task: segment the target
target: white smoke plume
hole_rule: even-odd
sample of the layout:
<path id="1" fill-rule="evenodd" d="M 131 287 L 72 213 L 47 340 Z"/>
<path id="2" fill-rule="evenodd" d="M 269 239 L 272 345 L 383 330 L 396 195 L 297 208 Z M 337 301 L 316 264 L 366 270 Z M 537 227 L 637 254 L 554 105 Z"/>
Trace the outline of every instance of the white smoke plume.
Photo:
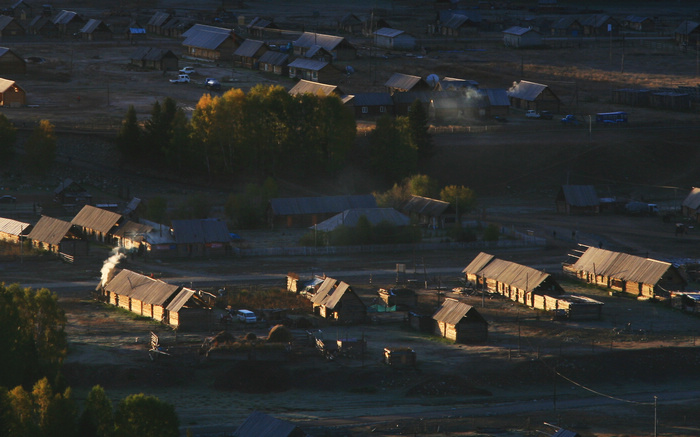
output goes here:
<path id="1" fill-rule="evenodd" d="M 112 254 L 103 264 L 101 271 L 101 286 L 104 287 L 109 279 L 113 270 L 126 255 L 118 250 L 120 248 L 112 248 Z"/>

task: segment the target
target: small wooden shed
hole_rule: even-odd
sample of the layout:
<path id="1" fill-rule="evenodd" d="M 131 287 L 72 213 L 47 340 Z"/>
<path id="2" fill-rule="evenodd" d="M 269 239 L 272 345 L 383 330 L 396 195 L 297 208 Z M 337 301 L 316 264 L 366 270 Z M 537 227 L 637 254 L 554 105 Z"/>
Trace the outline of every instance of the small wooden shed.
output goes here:
<path id="1" fill-rule="evenodd" d="M 322 317 L 328 319 L 343 323 L 358 323 L 363 322 L 366 318 L 367 310 L 365 304 L 347 283 L 341 281 L 335 285 L 330 287 L 321 287 L 311 300 L 315 312 Z"/>
<path id="2" fill-rule="evenodd" d="M 503 40 L 506 47 L 520 48 L 529 47 L 534 47 L 542 45 L 542 38 L 540 33 L 534 29 L 516 26 L 513 26 L 503 31 Z"/>
<path id="3" fill-rule="evenodd" d="M 89 205 L 85 205 L 72 220 L 71 223 L 80 229 L 82 233 L 87 239 L 91 239 L 103 243 L 110 243 L 113 237 L 112 232 L 116 231 L 116 227 L 123 221 L 123 217 L 117 213 Z"/>
<path id="4" fill-rule="evenodd" d="M 593 185 L 562 185 L 555 199 L 556 209 L 557 213 L 570 214 L 596 214 L 600 213 L 600 200 Z"/>
<path id="5" fill-rule="evenodd" d="M 485 342 L 488 337 L 488 323 L 475 308 L 471 306 L 452 298 L 447 298 L 432 317 L 436 321 L 435 334 L 454 341 L 457 343 L 478 343 Z"/>
<path id="6" fill-rule="evenodd" d="M 523 80 L 513 85 L 508 91 L 508 96 L 511 102 L 511 106 L 526 110 L 532 109 L 539 112 L 543 110 L 547 110 L 555 113 L 559 113 L 561 103 L 559 97 L 546 85 Z"/>
<path id="7" fill-rule="evenodd" d="M 26 105 L 26 92 L 14 81 L 0 78 L 0 106 L 13 107 L 20 107 Z"/>
<path id="8" fill-rule="evenodd" d="M 4 74 L 25 74 L 27 70 L 26 62 L 23 57 L 19 55 L 11 49 L 4 47 L 0 47 L 0 70 Z"/>

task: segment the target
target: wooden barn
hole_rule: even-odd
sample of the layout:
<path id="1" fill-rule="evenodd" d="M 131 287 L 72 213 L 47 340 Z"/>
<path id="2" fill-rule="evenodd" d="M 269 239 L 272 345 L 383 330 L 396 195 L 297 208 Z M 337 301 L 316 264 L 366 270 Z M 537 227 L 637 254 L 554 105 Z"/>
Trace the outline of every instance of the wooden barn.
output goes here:
<path id="1" fill-rule="evenodd" d="M 26 92 L 14 81 L 0 78 L 0 106 L 11 107 L 20 107 L 26 105 Z"/>
<path id="2" fill-rule="evenodd" d="M 172 18 L 171 14 L 166 12 L 162 12 L 158 11 L 152 15 L 147 23 L 146 28 L 148 33 L 155 35 L 162 35 L 162 27 Z"/>
<path id="3" fill-rule="evenodd" d="M 4 47 L 0 47 L 0 71 L 4 74 L 26 74 L 27 68 L 25 59 L 9 48 Z"/>
<path id="4" fill-rule="evenodd" d="M 288 66 L 289 62 L 289 54 L 270 50 L 261 56 L 258 62 L 258 67 L 260 71 L 272 73 L 278 75 L 285 76 L 289 74 Z"/>
<path id="5" fill-rule="evenodd" d="M 691 219 L 696 222 L 700 222 L 700 188 L 693 187 L 682 203 L 681 208 L 682 215 Z"/>
<path id="6" fill-rule="evenodd" d="M 261 412 L 253 411 L 246 419 L 234 432 L 231 436 L 236 437 L 308 437 L 307 433 L 297 426 L 290 422 L 278 419 Z"/>
<path id="7" fill-rule="evenodd" d="M 31 229 L 31 224 L 0 217 L 0 241 L 3 241 L 13 243 L 20 243 L 26 235 Z"/>
<path id="8" fill-rule="evenodd" d="M 513 26 L 503 31 L 503 41 L 505 46 L 508 47 L 519 48 L 534 47 L 542 45 L 542 38 L 539 32 L 531 28 L 526 28 L 517 26 Z"/>
<path id="9" fill-rule="evenodd" d="M 105 282 L 98 289 L 104 301 L 144 317 L 148 317 L 177 329 L 186 330 L 203 329 L 210 328 L 212 321 L 211 298 L 203 293 L 179 286 L 170 284 L 129 270 L 123 269 L 110 278 L 105 278 Z"/>
<path id="10" fill-rule="evenodd" d="M 27 2 L 23 0 L 18 0 L 12 4 L 11 8 L 12 16 L 18 21 L 22 23 L 28 22 L 34 15 L 34 8 Z"/>
<path id="11" fill-rule="evenodd" d="M 348 209 L 359 208 L 377 208 L 376 200 L 372 194 L 366 195 L 332 196 L 289 198 L 276 198 L 269 201 L 267 216 L 270 227 L 284 227 L 288 228 L 299 227 L 310 227 Z"/>
<path id="12" fill-rule="evenodd" d="M 231 249 L 230 244 L 232 240 L 231 235 L 227 227 L 225 222 L 218 219 L 193 219 L 189 220 L 172 220 L 172 232 L 177 248 L 177 252 L 179 256 L 217 256 L 229 254 Z"/>
<path id="13" fill-rule="evenodd" d="M 400 211 L 406 214 L 410 217 L 417 220 L 420 225 L 426 226 L 435 229 L 440 228 L 444 228 L 450 214 L 450 203 L 444 201 L 420 196 L 412 195 L 410 199 L 400 207 Z"/>
<path id="14" fill-rule="evenodd" d="M 29 22 L 28 27 L 28 33 L 32 35 L 39 35 L 43 37 L 50 38 L 55 38 L 59 36 L 58 26 L 48 17 L 41 15 L 37 15 Z"/>
<path id="15" fill-rule="evenodd" d="M 563 37 L 579 37 L 583 35 L 583 25 L 580 23 L 578 18 L 574 16 L 565 16 L 553 22 L 550 28 L 551 30 L 552 36 Z"/>
<path id="16" fill-rule="evenodd" d="M 243 42 L 243 38 L 234 33 L 231 29 L 202 25 L 197 24 L 186 31 L 181 35 L 186 38 L 182 44 L 185 49 L 185 55 L 190 57 L 213 61 L 229 61 L 233 59 L 233 54 L 241 44 Z"/>
<path id="17" fill-rule="evenodd" d="M 73 11 L 62 10 L 52 18 L 52 22 L 57 26 L 59 34 L 66 36 L 72 36 L 78 33 L 82 27 L 86 24 L 86 21 L 77 13 Z"/>
<path id="18" fill-rule="evenodd" d="M 600 200 L 593 185 L 562 185 L 555 199 L 556 209 L 557 213 L 568 214 L 596 214 L 600 213 Z"/>
<path id="19" fill-rule="evenodd" d="M 682 46 L 688 46 L 693 47 L 697 44 L 700 39 L 700 23 L 694 21 L 686 20 L 677 26 L 674 32 L 674 38 L 677 43 Z"/>
<path id="20" fill-rule="evenodd" d="M 486 341 L 488 337 L 488 323 L 475 308 L 452 298 L 447 298 L 433 316 L 433 318 L 436 322 L 435 327 L 435 334 L 462 344 L 473 343 L 482 343 Z"/>
<path id="21" fill-rule="evenodd" d="M 584 36 L 596 36 L 607 37 L 619 35 L 620 25 L 618 21 L 608 15 L 602 14 L 593 14 L 582 18 L 580 22 L 583 27 Z"/>
<path id="22" fill-rule="evenodd" d="M 341 323 L 360 323 L 366 320 L 367 310 L 365 304 L 347 283 L 335 281 L 331 278 L 327 278 L 317 292 L 311 299 L 313 305 L 314 313 L 324 318 Z"/>
<path id="23" fill-rule="evenodd" d="M 265 19 L 260 17 L 256 17 L 252 19 L 248 25 L 246 25 L 247 33 L 253 38 L 257 38 L 262 39 L 273 33 L 279 34 L 279 27 L 271 20 Z"/>
<path id="24" fill-rule="evenodd" d="M 85 205 L 72 220 L 71 223 L 76 226 L 86 239 L 108 244 L 112 242 L 113 234 L 119 225 L 124 220 L 120 214 L 100 208 L 89 205 Z"/>
<path id="25" fill-rule="evenodd" d="M 120 226 L 119 226 L 113 234 L 117 246 L 131 251 L 135 251 L 141 254 L 145 250 L 144 243 L 147 234 L 153 231 L 153 227 L 149 225 L 128 220 Z"/>
<path id="26" fill-rule="evenodd" d="M 42 216 L 32 229 L 27 238 L 31 240 L 33 247 L 55 253 L 65 253 L 72 256 L 81 255 L 86 255 L 88 251 L 88 246 L 87 241 L 80 239 L 72 230 L 72 224 L 62 220 L 46 216 Z"/>
<path id="27" fill-rule="evenodd" d="M 467 10 L 455 11 L 451 10 L 439 11 L 439 33 L 445 36 L 456 37 L 476 33 L 481 22 L 481 16 L 479 11 Z"/>
<path id="28" fill-rule="evenodd" d="M 107 41 L 112 40 L 113 34 L 111 29 L 104 21 L 96 19 L 89 19 L 87 23 L 81 28 L 80 32 L 81 38 L 85 41 Z"/>
<path id="29" fill-rule="evenodd" d="M 298 58 L 288 64 L 289 78 L 303 79 L 310 81 L 328 83 L 339 83 L 344 77 L 344 72 L 328 62 L 310 59 Z"/>
<path id="30" fill-rule="evenodd" d="M 337 27 L 338 31 L 347 33 L 352 34 L 359 34 L 362 32 L 363 24 L 362 20 L 358 18 L 355 14 L 350 13 L 345 15 L 338 20 Z"/>
<path id="31" fill-rule="evenodd" d="M 240 67 L 251 69 L 259 69 L 259 60 L 262 56 L 265 53 L 269 50 L 267 46 L 264 42 L 250 39 L 245 39 L 233 54 L 234 65 Z"/>
<path id="32" fill-rule="evenodd" d="M 357 59 L 357 48 L 343 37 L 323 34 L 312 32 L 305 32 L 293 43 L 294 55 L 301 57 L 305 56 L 306 52 L 317 46 L 321 47 L 333 55 L 333 61 L 347 61 Z"/>
<path id="33" fill-rule="evenodd" d="M 547 85 L 521 80 L 508 90 L 508 96 L 511 102 L 511 106 L 525 110 L 534 110 L 538 112 L 546 110 L 556 113 L 560 113 L 560 100 Z"/>
<path id="34" fill-rule="evenodd" d="M 478 116 L 487 118 L 491 118 L 495 116 L 507 116 L 510 111 L 510 101 L 508 97 L 507 90 L 503 89 L 486 89 L 482 88 L 477 90 L 477 95 L 479 96 L 478 107 Z"/>
<path id="35" fill-rule="evenodd" d="M 652 18 L 645 16 L 629 15 L 621 20 L 621 25 L 629 29 L 637 31 L 645 32 L 649 32 L 655 30 L 655 22 Z"/>
<path id="36" fill-rule="evenodd" d="M 26 33 L 25 28 L 14 18 L 10 16 L 4 15 L 0 15 L 0 40 L 5 41 L 11 40 L 15 38 L 24 36 Z"/>
<path id="37" fill-rule="evenodd" d="M 140 47 L 131 54 L 130 59 L 130 63 L 139 67 L 161 71 L 177 71 L 179 68 L 179 58 L 171 50 L 152 47 Z"/>
<path id="38" fill-rule="evenodd" d="M 672 263 L 611 251 L 583 245 L 579 245 L 582 248 L 569 256 L 576 262 L 565 263 L 563 267 L 565 272 L 583 281 L 614 290 L 634 295 L 639 298 L 666 298 L 670 296 L 670 291 L 680 291 L 686 287 L 687 281 Z"/>
<path id="39" fill-rule="evenodd" d="M 378 47 L 393 50 L 413 50 L 416 46 L 416 38 L 402 30 L 387 28 L 381 28 L 374 32 L 375 45 Z"/>

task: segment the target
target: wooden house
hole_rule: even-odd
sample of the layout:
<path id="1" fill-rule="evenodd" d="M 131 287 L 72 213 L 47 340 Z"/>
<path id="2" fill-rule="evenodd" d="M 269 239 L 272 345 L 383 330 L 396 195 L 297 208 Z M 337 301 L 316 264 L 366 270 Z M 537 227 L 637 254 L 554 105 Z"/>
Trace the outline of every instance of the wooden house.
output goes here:
<path id="1" fill-rule="evenodd" d="M 152 15 L 147 23 L 146 28 L 148 33 L 155 35 L 162 35 L 162 26 L 172 18 L 171 14 L 166 12 L 162 12 L 158 11 Z"/>
<path id="2" fill-rule="evenodd" d="M 146 224 L 136 222 L 129 220 L 122 224 L 113 234 L 116 245 L 130 251 L 141 253 L 145 250 L 144 243 L 146 235 L 154 230 L 153 226 Z"/>
<path id="3" fill-rule="evenodd" d="M 350 13 L 345 15 L 340 19 L 338 20 L 337 27 L 339 32 L 343 32 L 351 34 L 358 34 L 362 33 L 363 23 L 355 14 Z"/>
<path id="4" fill-rule="evenodd" d="M 78 228 L 81 233 L 88 239 L 97 241 L 103 243 L 111 243 L 113 238 L 113 234 L 118 226 L 123 221 L 123 217 L 119 214 L 108 210 L 89 205 L 85 205 L 72 220 L 71 223 Z"/>
<path id="5" fill-rule="evenodd" d="M 314 228 L 319 231 L 330 232 L 342 226 L 350 228 L 357 228 L 360 218 L 364 217 L 371 225 L 376 226 L 380 224 L 388 224 L 399 227 L 404 227 L 409 225 L 410 221 L 409 217 L 397 211 L 393 208 L 352 208 L 344 211 L 318 224 Z"/>
<path id="6" fill-rule="evenodd" d="M 377 47 L 393 50 L 413 50 L 416 46 L 416 38 L 402 30 L 394 29 L 384 27 L 386 28 L 381 28 L 374 32 L 374 42 Z"/>
<path id="7" fill-rule="evenodd" d="M 411 310 L 417 307 L 417 295 L 414 290 L 407 288 L 398 288 L 382 289 L 384 288 L 378 290 L 379 298 L 383 301 L 386 306 L 396 306 L 398 310 Z"/>
<path id="8" fill-rule="evenodd" d="M 14 81 L 0 78 L 0 106 L 7 107 L 20 107 L 26 105 L 26 92 Z"/>
<path id="9" fill-rule="evenodd" d="M 600 200 L 593 185 L 563 185 L 560 189 L 555 199 L 556 209 L 557 213 L 570 214 L 596 214 L 600 213 Z"/>
<path id="10" fill-rule="evenodd" d="M 288 67 L 289 61 L 289 54 L 270 50 L 262 55 L 258 61 L 258 67 L 260 71 L 272 73 L 278 75 L 287 76 L 289 73 Z"/>
<path id="11" fill-rule="evenodd" d="M 359 93 L 348 96 L 344 104 L 348 107 L 352 109 L 356 119 L 371 119 L 380 117 L 384 115 L 395 116 L 394 101 L 389 93 Z"/>
<path id="12" fill-rule="evenodd" d="M 677 44 L 684 46 L 689 46 L 694 47 L 700 39 L 700 23 L 693 21 L 685 20 L 679 24 L 674 31 L 674 38 Z"/>
<path id="13" fill-rule="evenodd" d="M 3 75 L 18 74 L 26 74 L 27 70 L 26 62 L 24 58 L 16 53 L 14 50 L 4 47 L 0 47 L 0 70 Z"/>
<path id="14" fill-rule="evenodd" d="M 195 25 L 182 34 L 185 38 L 182 44 L 185 49 L 186 55 L 190 57 L 214 61 L 223 61 L 232 60 L 233 54 L 243 41 L 242 38 L 229 29 L 203 25 Z"/>
<path id="15" fill-rule="evenodd" d="M 26 33 L 25 28 L 20 24 L 18 20 L 13 17 L 5 15 L 0 15 L 0 40 L 5 41 L 11 40 L 20 37 L 24 36 Z"/>
<path id="16" fill-rule="evenodd" d="M 655 30 L 655 22 L 651 17 L 632 15 L 628 15 L 621 20 L 621 25 L 629 29 L 642 32 L 649 32 Z"/>
<path id="17" fill-rule="evenodd" d="M 182 286 L 179 291 L 166 303 L 165 310 L 165 318 L 164 322 L 171 327 L 182 332 L 187 331 L 199 331 L 203 329 L 208 329 L 215 324 L 214 314 L 212 309 L 215 301 L 215 296 L 200 290 L 193 290 Z"/>
<path id="18" fill-rule="evenodd" d="M 301 79 L 288 91 L 288 94 L 296 96 L 296 95 L 311 94 L 319 96 L 325 96 L 334 95 L 340 97 L 344 95 L 344 92 L 336 85 L 330 85 Z"/>
<path id="19" fill-rule="evenodd" d="M 43 37 L 50 38 L 55 38 L 59 36 L 58 26 L 48 17 L 41 15 L 37 15 L 29 22 L 28 27 L 28 33 L 32 35 L 39 35 Z"/>
<path id="20" fill-rule="evenodd" d="M 55 253 L 67 253 L 73 256 L 87 254 L 88 248 L 87 242 L 79 238 L 72 230 L 72 223 L 46 216 L 42 216 L 32 229 L 27 237 L 32 243 L 33 247 Z"/>
<path id="21" fill-rule="evenodd" d="M 583 27 L 577 18 L 573 16 L 567 16 L 557 19 L 552 23 L 551 28 L 552 36 L 565 37 L 579 37 L 583 35 Z"/>
<path id="22" fill-rule="evenodd" d="M 392 25 L 383 18 L 374 16 L 372 16 L 363 22 L 362 35 L 368 37 L 372 37 L 377 29 L 386 28 L 393 28 Z"/>
<path id="23" fill-rule="evenodd" d="M 289 78 L 294 78 L 317 82 L 329 83 L 340 82 L 344 77 L 344 73 L 329 62 L 301 58 L 297 58 L 288 64 L 289 74 Z"/>
<path id="24" fill-rule="evenodd" d="M 332 54 L 334 61 L 347 61 L 357 59 L 357 48 L 343 37 L 309 32 L 305 32 L 293 43 L 294 55 L 303 57 L 308 50 L 315 46 L 319 46 Z"/>
<path id="25" fill-rule="evenodd" d="M 559 97 L 546 85 L 523 80 L 513 85 L 508 91 L 508 96 L 513 107 L 525 110 L 531 109 L 539 112 L 543 110 L 547 110 L 555 113 L 559 113 L 561 103 Z"/>
<path id="26" fill-rule="evenodd" d="M 397 116 L 406 116 L 409 114 L 411 106 L 417 101 L 421 103 L 426 114 L 430 115 L 431 102 L 436 98 L 437 98 L 441 95 L 442 91 L 411 91 L 407 92 L 394 92 L 391 96 L 394 103 L 394 114 Z"/>
<path id="27" fill-rule="evenodd" d="M 62 181 L 54 191 L 54 201 L 65 207 L 71 207 L 87 205 L 92 203 L 92 195 L 84 188 L 79 184 L 68 177 Z"/>
<path id="28" fill-rule="evenodd" d="M 683 201 L 681 207 L 681 211 L 683 216 L 691 219 L 696 222 L 700 222 L 700 188 L 693 187 L 690 192 Z"/>
<path id="29" fill-rule="evenodd" d="M 436 322 L 435 327 L 435 334 L 462 344 L 471 343 L 482 343 L 486 341 L 488 337 L 488 323 L 475 308 L 452 298 L 447 298 L 433 316 L 433 318 Z"/>
<path id="30" fill-rule="evenodd" d="M 77 35 L 82 27 L 86 24 L 85 20 L 80 15 L 73 11 L 62 10 L 52 18 L 52 22 L 57 26 L 60 35 L 69 36 Z"/>
<path id="31" fill-rule="evenodd" d="M 86 41 L 106 41 L 111 40 L 113 36 L 111 28 L 107 25 L 104 21 L 96 19 L 91 19 L 81 28 L 80 32 L 81 38 Z"/>
<path id="32" fill-rule="evenodd" d="M 321 46 L 319 45 L 315 45 L 308 49 L 304 54 L 303 58 L 307 59 L 332 63 L 333 59 L 333 54 Z"/>
<path id="33" fill-rule="evenodd" d="M 621 26 L 615 19 L 608 15 L 602 14 L 592 14 L 594 15 L 589 15 L 581 19 L 580 22 L 583 27 L 583 32 L 584 36 L 605 36 L 609 37 L 618 35 Z"/>
<path id="34" fill-rule="evenodd" d="M 3 241 L 13 243 L 20 243 L 32 228 L 30 224 L 6 218 L 0 217 L 0 241 Z"/>
<path id="35" fill-rule="evenodd" d="M 172 220 L 172 232 L 179 256 L 206 256 L 223 255 L 228 254 L 230 250 L 231 236 L 225 222 L 218 219 L 193 219 L 189 220 Z"/>
<path id="36" fill-rule="evenodd" d="M 509 113 L 510 105 L 510 101 L 508 97 L 507 90 L 503 89 L 480 89 L 476 91 L 479 97 L 478 106 L 478 116 L 482 117 L 491 118 L 495 116 L 507 116 Z"/>
<path id="37" fill-rule="evenodd" d="M 341 323 L 361 323 L 366 319 L 367 311 L 365 304 L 347 283 L 340 281 L 336 285 L 329 287 L 321 287 L 311 300 L 315 313 L 321 317 Z"/>
<path id="38" fill-rule="evenodd" d="M 171 50 L 152 47 L 140 47 L 130 54 L 130 63 L 138 67 L 160 71 L 177 71 L 179 67 L 179 58 Z"/>
<path id="39" fill-rule="evenodd" d="M 174 38 L 180 38 L 186 31 L 192 27 L 194 23 L 192 19 L 185 17 L 173 17 L 164 24 L 161 29 L 161 34 L 164 36 Z"/>
<path id="40" fill-rule="evenodd" d="M 27 2 L 23 0 L 18 0 L 11 6 L 12 16 L 16 20 L 21 23 L 26 23 L 31 20 L 32 17 L 34 17 L 34 10 L 32 6 Z"/>
<path id="41" fill-rule="evenodd" d="M 314 197 L 280 198 L 270 199 L 267 212 L 268 222 L 271 227 L 284 227 L 288 228 L 299 227 L 307 228 L 348 209 L 357 208 L 377 208 L 376 200 L 372 194 L 367 195 L 330 196 Z"/>
<path id="42" fill-rule="evenodd" d="M 443 36 L 454 37 L 462 36 L 476 33 L 480 24 L 481 18 L 479 11 L 459 11 L 447 10 L 445 11 L 440 11 L 440 21 L 439 26 L 440 32 Z"/>
<path id="43" fill-rule="evenodd" d="M 421 225 L 435 229 L 440 228 L 444 228 L 447 221 L 447 217 L 450 212 L 450 203 L 445 201 L 414 195 L 412 195 L 410 199 L 403 204 L 400 208 L 401 211 L 417 221 Z"/>
<path id="44" fill-rule="evenodd" d="M 668 262 L 621 253 L 588 246 L 580 245 L 582 250 L 586 250 L 573 262 L 564 264 L 564 271 L 583 281 L 642 298 L 664 298 L 669 297 L 669 290 L 682 291 L 688 283 L 674 265 Z"/>
<path id="45" fill-rule="evenodd" d="M 259 67 L 258 63 L 261 56 L 269 50 L 267 46 L 264 42 L 250 39 L 245 39 L 233 54 L 234 65 L 240 67 L 251 69 L 258 69 Z"/>
<path id="46" fill-rule="evenodd" d="M 307 437 L 307 434 L 302 429 L 290 422 L 278 419 L 261 412 L 253 411 L 246 419 L 234 432 L 231 436 L 236 437 Z"/>
<path id="47" fill-rule="evenodd" d="M 503 31 L 503 39 L 505 47 L 521 48 L 530 47 L 534 47 L 542 45 L 542 38 L 539 32 L 531 28 L 526 28 L 517 26 L 513 26 Z"/>
<path id="48" fill-rule="evenodd" d="M 271 20 L 259 17 L 255 17 L 250 23 L 246 25 L 247 32 L 250 37 L 254 38 L 263 39 L 271 33 L 275 31 L 279 31 L 279 27 Z"/>
<path id="49" fill-rule="evenodd" d="M 394 73 L 384 84 L 390 94 L 402 92 L 406 92 L 427 91 L 432 90 L 432 87 L 423 79 L 419 76 L 410 75 L 401 73 Z"/>

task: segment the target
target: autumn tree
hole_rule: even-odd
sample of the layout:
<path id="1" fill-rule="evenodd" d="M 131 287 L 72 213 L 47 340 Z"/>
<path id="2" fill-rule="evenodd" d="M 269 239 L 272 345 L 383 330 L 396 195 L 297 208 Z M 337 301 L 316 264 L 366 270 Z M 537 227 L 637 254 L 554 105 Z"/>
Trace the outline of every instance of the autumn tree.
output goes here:
<path id="1" fill-rule="evenodd" d="M 7 118 L 4 114 L 0 114 L 0 156 L 5 163 L 10 162 L 15 155 L 15 147 L 17 135 L 17 129 Z"/>
<path id="2" fill-rule="evenodd" d="M 56 158 L 56 138 L 54 126 L 47 120 L 41 120 L 25 143 L 24 147 L 25 151 L 25 161 L 26 167 L 36 174 L 46 174 L 50 170 L 54 163 Z"/>
<path id="3" fill-rule="evenodd" d="M 140 394 L 133 394 L 120 401 L 115 412 L 115 428 L 118 436 L 131 437 L 179 437 L 179 420 L 173 405 L 160 401 L 157 397 Z"/>

